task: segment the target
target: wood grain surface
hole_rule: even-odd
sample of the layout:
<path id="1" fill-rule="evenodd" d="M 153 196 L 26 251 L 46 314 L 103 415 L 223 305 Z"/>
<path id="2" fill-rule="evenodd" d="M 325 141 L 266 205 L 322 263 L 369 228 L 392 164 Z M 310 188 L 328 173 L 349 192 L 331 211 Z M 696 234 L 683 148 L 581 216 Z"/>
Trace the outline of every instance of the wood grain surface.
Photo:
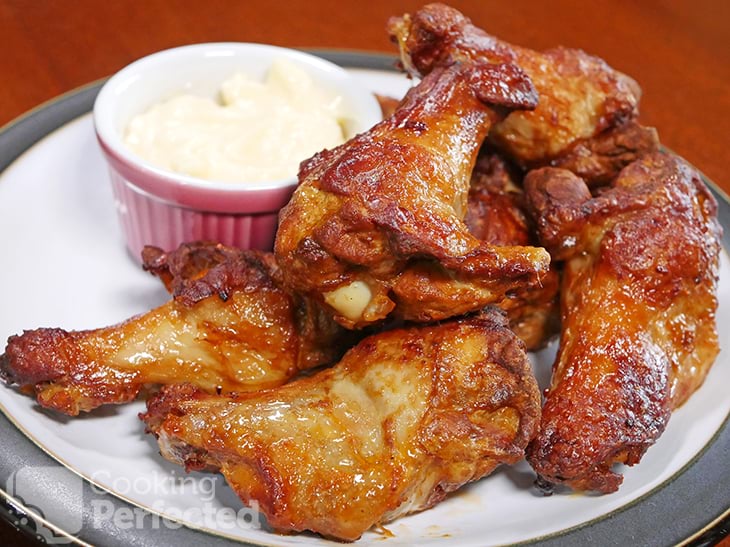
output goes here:
<path id="1" fill-rule="evenodd" d="M 378 0 L 290 0 L 286 2 L 243 0 L 1 0 L 0 5 L 0 125 L 6 124 L 30 109 L 71 89 L 108 76 L 140 56 L 173 46 L 210 41 L 253 41 L 293 47 L 336 48 L 395 53 L 383 29 L 389 16 L 416 10 L 423 2 Z M 538 49 L 559 45 L 582 48 L 635 78 L 643 86 L 642 121 L 657 128 L 664 144 L 688 159 L 730 194 L 728 131 L 730 127 L 730 3 L 722 0 L 646 0 L 640 1 L 590 0 L 454 0 L 449 3 L 471 17 L 475 23 L 506 40 Z M 7 543 L 4 534 L 12 531 L 0 530 L 4 544 L 21 544 L 18 538 Z"/>

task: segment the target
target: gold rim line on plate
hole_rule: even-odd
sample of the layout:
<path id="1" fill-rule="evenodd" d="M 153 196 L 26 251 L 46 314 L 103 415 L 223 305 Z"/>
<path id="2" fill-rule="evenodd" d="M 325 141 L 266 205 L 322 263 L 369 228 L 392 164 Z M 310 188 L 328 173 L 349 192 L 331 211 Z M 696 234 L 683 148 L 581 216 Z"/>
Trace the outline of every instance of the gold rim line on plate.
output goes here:
<path id="1" fill-rule="evenodd" d="M 264 547 L 280 547 L 271 543 L 250 543 L 252 540 L 228 534 L 223 532 L 202 527 L 167 515 L 153 508 L 147 506 L 107 487 L 77 469 L 64 459 L 46 446 L 15 419 L 5 406 L 0 401 L 0 412 L 29 440 L 44 453 L 68 470 L 97 489 L 102 490 L 112 496 L 135 507 L 140 508 L 152 514 L 173 522 L 178 523 L 190 529 L 232 540 L 244 545 L 248 542 L 252 545 Z M 6 492 L 0 487 L 0 495 L 10 499 L 15 499 Z M 15 501 L 16 505 L 25 508 L 25 504 Z M 33 513 L 28 508 L 27 513 Z M 19 396 L 23 395 L 14 390 Z M 69 535 L 66 531 L 63 535 Z M 59 527 L 54 525 L 54 529 Z"/>
<path id="2" fill-rule="evenodd" d="M 49 521 L 44 517 L 30 509 L 24 504 L 1 488 L 0 489 L 0 497 L 8 504 L 14 507 L 22 508 L 23 513 L 31 517 L 34 522 L 39 522 L 45 527 L 54 532 L 55 534 L 63 537 L 74 543 L 83 547 L 93 547 L 92 545 L 72 535 Z"/>

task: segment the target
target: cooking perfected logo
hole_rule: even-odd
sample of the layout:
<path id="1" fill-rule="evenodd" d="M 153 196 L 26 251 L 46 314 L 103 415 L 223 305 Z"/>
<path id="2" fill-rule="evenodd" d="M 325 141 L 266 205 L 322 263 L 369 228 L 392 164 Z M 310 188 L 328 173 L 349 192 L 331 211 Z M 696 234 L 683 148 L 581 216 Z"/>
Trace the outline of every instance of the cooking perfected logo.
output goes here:
<path id="1" fill-rule="evenodd" d="M 168 529 L 175 530 L 185 525 L 219 531 L 232 531 L 236 529 L 261 529 L 262 519 L 255 501 L 248 507 L 242 507 L 225 483 L 212 475 L 205 476 L 177 475 L 175 471 L 157 473 L 132 480 L 103 470 L 94 473 L 92 480 L 124 498 L 137 500 L 144 499 L 149 511 L 117 500 L 105 489 L 88 482 L 74 473 L 60 466 L 26 466 L 12 473 L 6 482 L 6 491 L 8 495 L 10 519 L 15 526 L 31 532 L 47 544 L 69 544 L 85 529 L 109 529 L 110 525 L 119 530 Z"/>

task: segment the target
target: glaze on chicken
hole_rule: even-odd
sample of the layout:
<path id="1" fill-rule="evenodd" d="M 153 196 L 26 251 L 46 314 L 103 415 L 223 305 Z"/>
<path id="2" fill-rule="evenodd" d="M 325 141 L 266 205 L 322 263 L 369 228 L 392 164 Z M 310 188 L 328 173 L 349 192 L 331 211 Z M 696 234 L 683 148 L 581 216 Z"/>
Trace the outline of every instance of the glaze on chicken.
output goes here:
<path id="1" fill-rule="evenodd" d="M 256 501 L 274 532 L 311 531 L 336 540 L 354 541 L 372 527 L 436 505 L 460 487 L 527 456 L 545 490 L 557 485 L 601 493 L 616 491 L 623 479 L 614 464 L 636 464 L 662 433 L 671 415 L 702 383 L 719 350 L 715 319 L 720 231 L 715 202 L 695 170 L 676 157 L 660 153 L 657 132 L 637 121 L 640 88 L 632 79 L 582 51 L 560 47 L 539 53 L 489 36 L 455 9 L 432 3 L 410 15 L 392 18 L 387 29 L 400 49 L 403 69 L 422 80 L 401 100 L 379 96 L 385 120 L 335 149 L 322 151 L 301 165 L 298 188 L 281 214 L 274 255 L 203 242 L 185 244 L 172 253 L 147 246 L 143 263 L 171 292 L 171 302 L 112 327 L 78 332 L 41 328 L 11 337 L 0 361 L 0 379 L 36 395 L 40 405 L 74 416 L 104 404 L 131 402 L 146 385 L 161 385 L 140 417 L 157 438 L 162 456 L 190 470 L 220 471 L 244 504 Z M 525 350 L 540 348 L 560 327 L 561 339 L 544 407 Z"/>
<path id="2" fill-rule="evenodd" d="M 319 153 L 301 166 L 299 185 L 288 205 L 282 211 L 274 250 L 285 280 L 293 290 L 324 303 L 332 312 L 336 320 L 348 328 L 359 328 L 381 321 L 392 313 L 403 319 L 424 322 L 476 311 L 490 303 L 501 301 L 510 290 L 538 283 L 549 267 L 549 255 L 542 249 L 530 247 L 501 247 L 485 244 L 470 234 L 464 222 L 471 172 L 480 146 L 490 127 L 512 108 L 533 108 L 537 100 L 532 85 L 521 70 L 509 64 L 495 65 L 471 61 L 433 70 L 417 87 L 412 88 L 391 117 L 337 148 Z"/>
<path id="3" fill-rule="evenodd" d="M 114 326 L 99 329 L 70 332 L 55 328 L 35 329 L 9 338 L 5 353 L 0 358 L 0 375 L 6 383 L 34 390 L 41 406 L 71 415 L 107 404 L 125 403 L 134 399 L 145 384 L 192 383 L 209 392 L 249 391 L 280 385 L 303 369 L 335 361 L 344 351 L 342 346 L 350 335 L 337 338 L 344 330 L 332 322 L 316 305 L 303 303 L 278 286 L 272 277 L 276 270 L 272 255 L 253 251 L 240 251 L 213 244 L 182 245 L 175 253 L 166 254 L 155 248 L 146 248 L 147 267 L 157 272 L 174 292 L 174 299 L 155 309 Z"/>
<path id="4" fill-rule="evenodd" d="M 391 37 L 399 46 L 403 67 L 414 76 L 424 76 L 437 67 L 474 60 L 516 64 L 529 75 L 538 93 L 540 103 L 533 111 L 521 110 L 510 113 L 504 120 L 496 122 L 489 134 L 490 141 L 521 167 L 528 168 L 560 162 L 561 155 L 570 155 L 574 163 L 581 157 L 582 175 L 589 177 L 592 184 L 611 180 L 622 167 L 640 155 L 658 148 L 655 131 L 633 124 L 627 128 L 617 129 L 636 118 L 641 89 L 634 80 L 608 66 L 605 62 L 582 51 L 560 47 L 542 52 L 508 44 L 488 34 L 455 9 L 441 4 L 429 4 L 412 14 L 392 18 L 387 26 Z M 622 139 L 619 150 L 607 150 L 606 145 L 612 140 Z M 586 142 L 600 135 L 602 147 Z M 597 157 L 585 158 L 586 153 Z M 592 175 L 597 170 L 595 183 Z"/>
<path id="5" fill-rule="evenodd" d="M 509 329 L 501 313 L 491 310 L 480 316 L 435 325 L 393 330 L 368 337 L 347 353 L 337 366 L 269 391 L 231 396 L 210 395 L 190 386 L 166 386 L 148 402 L 148 412 L 141 417 L 158 439 L 162 456 L 189 469 L 218 469 L 245 504 L 255 499 L 274 531 L 285 532 L 309 530 L 336 539 L 354 541 L 372 526 L 433 506 L 462 485 L 488 475 L 498 464 L 518 462 L 539 421 L 540 395 L 522 344 Z"/>
<path id="6" fill-rule="evenodd" d="M 543 412 L 540 432 L 529 448 L 528 459 L 545 484 L 562 483 L 579 490 L 610 492 L 617 490 L 623 478 L 612 467 L 614 463 L 636 464 L 662 433 L 673 409 L 682 404 L 701 384 L 719 351 L 715 317 L 720 237 L 716 203 L 697 172 L 677 157 L 657 152 L 627 166 L 608 190 L 592 198 L 586 183 L 568 171 L 549 167 L 529 173 L 525 182 L 529 206 L 536 216 L 541 239 L 556 260 L 565 261 L 561 293 L 562 332 L 560 346 Z"/>

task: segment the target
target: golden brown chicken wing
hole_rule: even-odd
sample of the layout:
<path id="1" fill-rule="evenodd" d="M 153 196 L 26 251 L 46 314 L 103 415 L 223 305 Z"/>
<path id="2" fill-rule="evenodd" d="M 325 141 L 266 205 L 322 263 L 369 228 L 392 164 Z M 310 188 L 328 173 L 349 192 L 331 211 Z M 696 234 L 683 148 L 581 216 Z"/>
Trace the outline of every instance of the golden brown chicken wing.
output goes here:
<path id="1" fill-rule="evenodd" d="M 520 70 L 511 65 L 490 65 L 476 62 L 436 69 L 407 94 L 393 116 L 339 147 L 320 153 L 301 165 L 299 186 L 288 205 L 281 212 L 275 252 L 285 280 L 295 291 L 318 299 L 331 309 L 337 321 L 349 328 L 359 328 L 382 320 L 395 309 L 397 315 L 408 320 L 427 321 L 462 314 L 501 300 L 505 294 L 519 286 L 537 283 L 550 264 L 545 250 L 526 247 L 497 247 L 480 242 L 469 233 L 464 221 L 470 175 L 480 144 L 493 122 L 510 109 L 533 107 L 536 99 L 532 86 Z"/>
<path id="2" fill-rule="evenodd" d="M 271 276 L 275 269 L 272 255 L 253 251 L 239 251 L 212 244 L 184 246 L 169 255 L 150 248 L 146 251 L 148 260 L 154 255 L 157 272 L 173 289 L 176 298 L 154 310 L 114 326 L 95 330 L 69 332 L 59 329 L 36 329 L 9 338 L 5 354 L 0 357 L 0 374 L 5 382 L 35 390 L 40 405 L 71 415 L 110 403 L 124 403 L 134 399 L 144 385 L 190 382 L 209 392 L 224 391 L 247 391 L 280 385 L 302 369 L 336 360 L 343 351 L 335 336 L 345 332 L 311 304 L 308 308 L 277 285 Z M 213 256 L 222 259 L 216 265 Z"/>
<path id="3" fill-rule="evenodd" d="M 231 288 L 246 285 L 246 276 L 250 275 L 247 265 L 250 252 L 213 242 L 199 241 L 183 244 L 173 252 L 165 252 L 156 247 L 146 246 L 143 250 L 143 267 L 161 279 L 167 288 L 177 300 L 191 306 L 202 299 L 216 294 L 225 301 Z M 332 320 L 331 315 L 316 301 L 289 291 L 298 343 L 296 358 L 296 370 L 305 370 L 315 367 L 336 362 L 342 354 L 359 340 L 360 335 L 345 329 Z M 259 258 L 265 263 L 267 274 L 277 288 L 284 289 L 285 285 L 279 268 L 272 253 L 258 253 Z"/>
<path id="4" fill-rule="evenodd" d="M 437 67 L 467 60 L 480 59 L 495 63 L 512 63 L 521 67 L 531 78 L 539 94 L 539 105 L 532 111 L 515 111 L 491 128 L 490 140 L 512 159 L 524 168 L 546 165 L 572 150 L 582 142 L 632 119 L 637 115 L 641 89 L 632 79 L 608 66 L 605 62 L 582 51 L 559 47 L 542 53 L 508 44 L 475 27 L 468 18 L 455 9 L 441 4 L 428 4 L 413 14 L 391 18 L 388 29 L 392 39 L 399 44 L 403 66 L 413 75 L 425 75 Z M 600 173 L 603 178 L 608 180 L 637 155 L 627 156 L 625 144 L 641 147 L 636 151 L 646 151 L 652 144 L 648 134 L 641 139 L 625 140 L 621 146 L 622 153 L 610 153 L 611 163 L 593 160 L 594 167 L 613 168 L 612 174 Z M 591 149 L 590 145 L 581 148 L 582 154 Z M 604 145 L 610 140 L 603 136 L 602 141 Z"/>
<path id="5" fill-rule="evenodd" d="M 157 437 L 163 456 L 190 469 L 219 469 L 245 504 L 256 499 L 269 524 L 279 532 L 310 530 L 339 540 L 355 540 L 373 525 L 433 506 L 462 485 L 487 475 L 499 464 L 518 462 L 539 421 L 540 395 L 521 342 L 510 332 L 501 313 L 491 310 L 483 315 L 438 325 L 393 330 L 366 338 L 334 367 L 276 389 L 225 397 L 207 394 L 190 386 L 168 386 L 148 401 L 148 411 L 142 418 Z"/>
<path id="6" fill-rule="evenodd" d="M 716 203 L 695 170 L 674 156 L 656 153 L 626 167 L 610 188 L 593 199 L 585 183 L 570 172 L 549 167 L 529 173 L 525 183 L 530 206 L 536 216 L 542 240 L 556 259 L 565 261 L 561 293 L 563 326 L 560 347 L 544 408 L 540 432 L 529 448 L 528 460 L 544 481 L 565 484 L 579 490 L 616 491 L 623 478 L 610 468 L 617 462 L 634 465 L 662 433 L 672 411 L 699 387 L 719 351 L 715 320 L 720 228 L 716 219 Z"/>
<path id="7" fill-rule="evenodd" d="M 516 245 L 536 245 L 537 240 L 533 224 L 526 211 L 520 175 L 496 153 L 483 147 L 478 157 L 471 179 L 465 222 L 471 233 L 479 239 L 493 245 L 507 246 Z M 516 289 L 497 305 L 507 312 L 511 328 L 526 345 L 528 351 L 537 349 L 545 345 L 551 337 L 559 332 L 559 309 L 558 300 L 559 278 L 557 270 L 552 265 L 539 284 Z"/>

